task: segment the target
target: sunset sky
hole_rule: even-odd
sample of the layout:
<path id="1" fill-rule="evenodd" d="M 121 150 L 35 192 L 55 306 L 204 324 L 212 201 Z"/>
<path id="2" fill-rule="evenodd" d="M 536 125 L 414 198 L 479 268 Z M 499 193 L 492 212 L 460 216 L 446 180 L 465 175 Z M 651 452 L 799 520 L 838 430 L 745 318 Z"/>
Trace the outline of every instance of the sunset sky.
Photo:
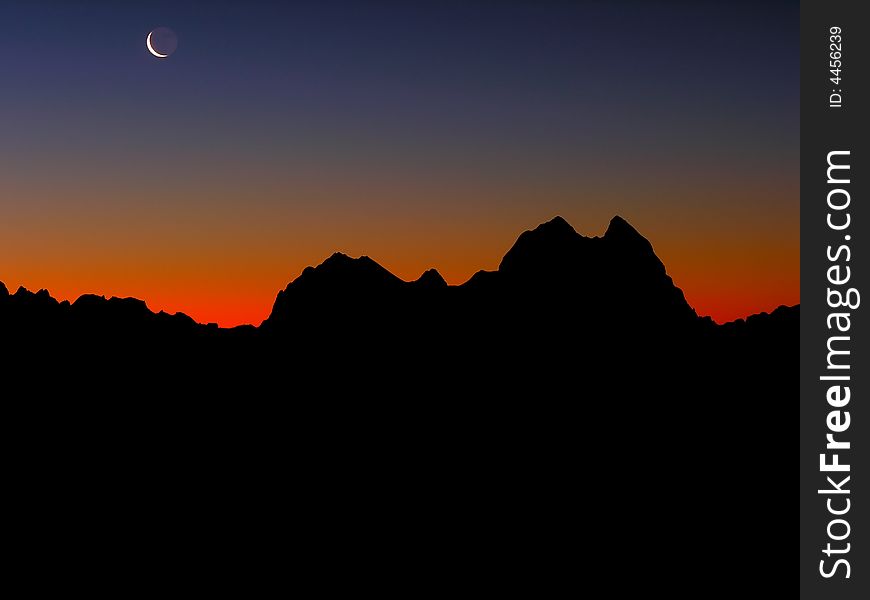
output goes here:
<path id="1" fill-rule="evenodd" d="M 520 233 L 559 214 L 585 235 L 602 235 L 611 217 L 619 213 L 647 237 L 692 306 L 720 322 L 799 302 L 799 63 L 797 2 L 685 2 L 379 1 L 245 2 L 10 1 L 0 7 L 0 240 L 0 279 L 10 288 L 48 289 L 59 300 L 89 293 L 143 298 L 152 310 L 182 311 L 203 322 L 258 324 L 267 316 L 276 294 L 306 266 L 318 264 L 335 251 L 371 257 L 402 278 L 414 279 L 433 266 L 452 284 L 464 283 L 478 269 L 494 269 Z M 159 25 L 176 31 L 179 49 L 165 61 L 148 54 L 145 36 Z"/>

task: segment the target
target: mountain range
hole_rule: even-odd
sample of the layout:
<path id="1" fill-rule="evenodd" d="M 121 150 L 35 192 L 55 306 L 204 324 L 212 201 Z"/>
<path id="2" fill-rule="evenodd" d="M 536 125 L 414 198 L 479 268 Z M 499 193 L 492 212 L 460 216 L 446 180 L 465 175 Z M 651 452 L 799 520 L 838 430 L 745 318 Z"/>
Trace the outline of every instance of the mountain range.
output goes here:
<path id="1" fill-rule="evenodd" d="M 572 574 L 581 561 L 585 575 L 617 593 L 626 577 L 678 597 L 696 597 L 711 585 L 730 596 L 745 593 L 747 580 L 760 595 L 781 591 L 785 558 L 792 518 L 785 518 L 792 494 L 790 440 L 798 393 L 799 307 L 784 307 L 721 326 L 695 313 L 645 238 L 619 216 L 612 220 L 603 237 L 584 237 L 559 217 L 521 234 L 495 272 L 479 271 L 466 284 L 450 287 L 434 269 L 406 283 L 369 258 L 337 254 L 303 272 L 278 293 L 270 316 L 258 327 L 221 328 L 199 324 L 184 314 L 152 313 L 142 300 L 84 295 L 72 303 L 55 301 L 47 291 L 0 290 L 0 337 L 7 423 L 14 430 L 12 463 L 42 491 L 31 503 L 48 515 L 57 511 L 55 499 L 98 489 L 109 500 L 95 505 L 112 524 L 143 520 L 156 505 L 175 531 L 193 530 L 203 540 L 222 535 L 227 510 L 253 530 L 270 532 L 278 520 L 316 532 L 316 540 L 357 540 L 354 552 L 368 553 L 379 544 L 425 548 L 428 561 L 460 562 L 509 582 L 515 569 L 544 568 Z M 578 543 L 594 556 L 578 559 Z M 216 497 L 223 512 L 210 511 Z"/>
<path id="2" fill-rule="evenodd" d="M 408 373 L 438 368 L 459 378 L 490 369 L 509 367 L 533 381 L 537 373 L 558 368 L 576 374 L 611 367 L 616 361 L 635 369 L 657 369 L 661 360 L 691 364 L 696 370 L 714 364 L 722 368 L 752 369 L 752 362 L 740 365 L 740 359 L 757 355 L 761 348 L 778 344 L 777 357 L 797 339 L 799 307 L 786 307 L 723 325 L 697 315 L 670 278 L 649 241 L 617 215 L 600 238 L 582 236 L 560 216 L 521 234 L 495 271 L 479 271 L 462 285 L 449 286 L 434 268 L 415 281 L 405 282 L 368 257 L 352 258 L 337 252 L 317 267 L 309 267 L 277 294 L 271 313 L 259 327 L 245 326 L 228 329 L 199 324 L 185 314 L 152 313 L 143 300 L 83 295 L 73 303 L 56 301 L 45 289 L 34 293 L 20 287 L 13 295 L 0 282 L 0 327 L 6 347 L 53 349 L 52 356 L 74 363 L 81 353 L 100 354 L 110 362 L 159 357 L 208 366 L 231 361 L 234 365 L 294 362 L 308 369 L 331 363 L 392 365 Z"/>

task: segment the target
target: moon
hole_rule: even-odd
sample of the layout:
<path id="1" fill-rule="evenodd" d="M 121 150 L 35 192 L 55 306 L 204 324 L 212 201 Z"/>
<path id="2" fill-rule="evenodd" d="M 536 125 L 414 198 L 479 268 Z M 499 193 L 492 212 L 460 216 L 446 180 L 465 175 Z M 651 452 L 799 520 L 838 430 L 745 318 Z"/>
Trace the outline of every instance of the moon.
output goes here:
<path id="1" fill-rule="evenodd" d="M 159 58 L 167 58 L 170 54 L 162 54 L 156 51 L 153 47 L 151 42 L 151 38 L 154 31 L 148 33 L 146 40 L 146 45 L 150 53 Z"/>
<path id="2" fill-rule="evenodd" d="M 146 37 L 146 46 L 151 55 L 160 59 L 164 59 L 170 56 L 177 48 L 178 42 L 178 38 L 174 31 L 166 27 L 158 27 L 151 30 Z"/>

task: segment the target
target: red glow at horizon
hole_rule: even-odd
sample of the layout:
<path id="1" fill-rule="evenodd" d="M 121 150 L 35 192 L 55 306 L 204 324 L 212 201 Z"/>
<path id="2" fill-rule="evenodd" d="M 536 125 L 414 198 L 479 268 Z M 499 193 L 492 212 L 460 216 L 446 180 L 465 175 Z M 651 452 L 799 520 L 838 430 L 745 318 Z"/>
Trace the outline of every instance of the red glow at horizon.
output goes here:
<path id="1" fill-rule="evenodd" d="M 83 293 L 143 299 L 152 311 L 183 312 L 201 323 L 218 323 L 222 328 L 246 324 L 258 325 L 268 316 L 276 295 L 308 265 L 315 266 L 331 254 L 321 243 L 322 251 L 309 248 L 299 253 L 313 258 L 275 257 L 270 261 L 261 261 L 255 270 L 248 265 L 258 264 L 256 256 L 204 267 L 200 263 L 177 260 L 171 263 L 160 261 L 125 270 L 110 260 L 105 264 L 81 270 L 52 269 L 52 264 L 20 265 L 4 282 L 13 294 L 19 284 L 33 291 L 46 287 L 55 299 L 73 301 Z M 674 236 L 661 236 L 661 243 L 656 243 L 656 236 L 649 236 L 675 284 L 683 290 L 687 300 L 700 316 L 708 316 L 721 323 L 772 310 L 779 306 L 799 304 L 799 261 L 787 259 L 798 251 L 796 236 L 787 245 L 776 239 L 769 244 L 724 248 L 725 240 L 706 248 L 692 247 L 696 240 Z M 466 238 L 448 247 L 404 251 L 397 241 L 405 241 L 406 248 L 414 248 L 407 240 L 380 239 L 375 252 L 361 250 L 369 240 L 357 240 L 341 250 L 352 256 L 366 254 L 406 281 L 414 280 L 427 268 L 436 268 L 450 285 L 464 284 L 478 269 L 494 270 L 517 234 L 481 236 L 470 241 Z M 2 265 L 1 274 L 9 271 L 9 265 Z"/>

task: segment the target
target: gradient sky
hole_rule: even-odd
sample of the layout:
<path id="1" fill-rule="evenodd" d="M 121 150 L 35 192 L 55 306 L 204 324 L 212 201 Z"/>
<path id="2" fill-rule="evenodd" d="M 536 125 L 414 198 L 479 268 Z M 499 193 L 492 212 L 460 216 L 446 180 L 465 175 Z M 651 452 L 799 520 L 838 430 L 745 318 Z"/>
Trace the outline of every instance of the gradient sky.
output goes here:
<path id="1" fill-rule="evenodd" d="M 736 2 L 328 1 L 305 2 L 73 1 L 2 1 L 0 8 L 0 187 L 0 279 L 10 287 L 47 288 L 58 298 L 74 299 L 82 293 L 140 297 L 154 310 L 183 311 L 202 322 L 258 323 L 267 316 L 276 294 L 306 266 L 319 263 L 335 251 L 370 256 L 406 280 L 436 266 L 450 283 L 460 284 L 478 269 L 494 269 L 520 233 L 560 213 L 584 235 L 601 235 L 614 214 L 622 215 L 650 240 L 676 283 L 699 313 L 724 321 L 799 301 L 799 63 L 797 2 Z M 144 38 L 159 25 L 178 33 L 178 52 L 162 61 L 148 54 Z"/>

